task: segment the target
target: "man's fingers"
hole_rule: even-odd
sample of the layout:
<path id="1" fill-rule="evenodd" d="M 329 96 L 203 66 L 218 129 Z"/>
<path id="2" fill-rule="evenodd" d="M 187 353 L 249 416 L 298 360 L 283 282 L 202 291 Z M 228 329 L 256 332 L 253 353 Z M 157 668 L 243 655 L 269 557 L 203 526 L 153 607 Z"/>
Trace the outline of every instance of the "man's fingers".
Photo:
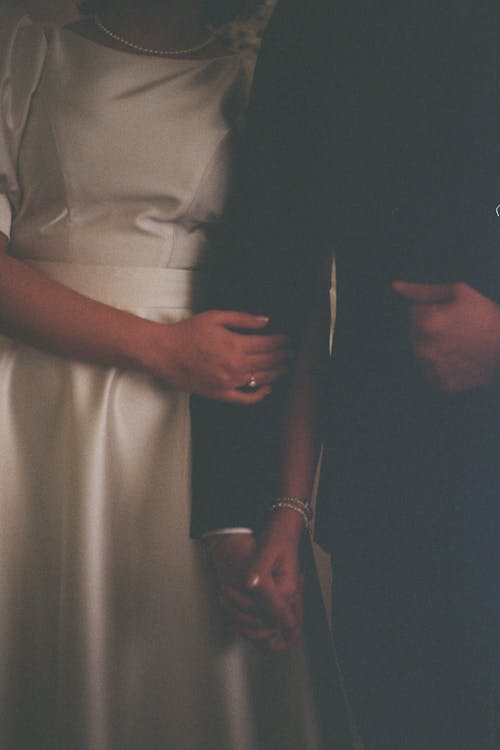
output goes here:
<path id="1" fill-rule="evenodd" d="M 221 599 L 231 603 L 231 606 L 240 611 L 250 615 L 257 614 L 258 608 L 252 596 L 242 593 L 239 589 L 234 586 L 226 584 L 221 584 L 219 588 Z"/>
<path id="2" fill-rule="evenodd" d="M 283 652 L 288 650 L 293 643 L 289 643 L 291 642 L 281 634 L 269 638 L 266 645 L 267 645 L 268 650 L 274 653 L 278 653 Z"/>
<path id="3" fill-rule="evenodd" d="M 227 611 L 230 616 L 231 622 L 240 630 L 258 633 L 265 631 L 268 635 L 275 630 L 266 622 L 263 619 L 244 614 L 238 610 L 229 609 Z"/>
<path id="4" fill-rule="evenodd" d="M 242 635 L 253 640 L 265 640 L 277 633 L 275 625 L 270 625 L 268 616 L 257 607 L 256 603 L 252 598 L 241 593 L 234 586 L 220 586 L 219 593 L 220 602 L 223 609 L 229 618 L 234 629 Z"/>
<path id="5" fill-rule="evenodd" d="M 392 285 L 393 290 L 398 294 L 410 302 L 421 304 L 445 304 L 454 300 L 456 296 L 456 284 L 430 284 L 412 283 L 404 281 L 395 281 Z"/>
<path id="6" fill-rule="evenodd" d="M 274 638 L 276 635 L 276 628 L 264 628 L 260 630 L 256 631 L 250 629 L 237 627 L 236 632 L 240 635 L 253 642 L 257 644 L 258 643 L 263 645 L 268 643 L 270 639 Z"/>
<path id="7" fill-rule="evenodd" d="M 292 631 L 282 631 L 278 634 L 271 637 L 268 641 L 268 646 L 271 651 L 276 652 L 281 652 L 290 649 L 297 641 L 301 633 L 301 628 L 297 627 Z"/>
<path id="8" fill-rule="evenodd" d="M 270 625 L 265 619 L 256 615 L 248 614 L 242 611 L 231 602 L 222 597 L 220 599 L 221 608 L 227 616 L 233 628 L 240 632 L 259 634 L 265 633 L 263 637 L 269 637 L 275 631 L 275 627 Z"/>
<path id="9" fill-rule="evenodd" d="M 220 594 L 221 604 L 229 619 L 232 627 L 237 633 L 270 651 L 277 652 L 286 650 L 292 646 L 300 635 L 302 614 L 300 591 L 288 601 L 283 600 L 277 591 L 273 592 L 273 585 L 260 586 L 261 580 L 259 576 L 259 583 L 252 591 L 252 596 L 244 594 L 235 587 L 226 585 L 220 587 Z"/>

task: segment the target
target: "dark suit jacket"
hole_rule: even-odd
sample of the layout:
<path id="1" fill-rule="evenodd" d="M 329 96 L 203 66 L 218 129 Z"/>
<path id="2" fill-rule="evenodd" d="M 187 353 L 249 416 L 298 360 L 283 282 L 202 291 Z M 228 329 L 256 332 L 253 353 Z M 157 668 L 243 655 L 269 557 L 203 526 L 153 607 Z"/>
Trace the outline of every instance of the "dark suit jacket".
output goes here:
<path id="1" fill-rule="evenodd" d="M 451 430 L 437 430 L 443 445 L 460 429 L 469 431 L 469 421 L 457 422 L 456 399 L 439 396 L 423 382 L 414 363 L 405 332 L 405 306 L 391 291 L 390 282 L 397 278 L 430 281 L 465 281 L 499 300 L 498 270 L 497 157 L 496 145 L 498 12 L 492 0 L 476 0 L 461 17 L 454 2 L 347 0 L 288 0 L 280 3 L 271 21 L 257 67 L 241 163 L 220 241 L 206 307 L 243 309 L 271 315 L 271 330 L 285 330 L 295 339 L 312 296 L 319 258 L 332 245 L 337 252 L 338 312 L 328 402 L 325 406 L 328 459 L 319 514 L 320 537 L 329 546 L 340 517 L 370 490 L 376 496 L 399 492 L 406 473 L 398 470 L 426 445 L 442 419 Z M 266 517 L 265 507 L 276 492 L 280 413 L 287 386 L 285 380 L 263 404 L 246 409 L 193 399 L 194 492 L 193 534 L 215 527 L 238 525 L 260 526 Z M 482 394 L 464 409 L 469 414 L 491 415 L 491 394 Z M 419 459 L 408 474 L 422 475 Z"/>
<path id="2" fill-rule="evenodd" d="M 335 572 L 334 607 L 335 630 L 346 682 L 368 748 L 481 748 L 488 747 L 484 708 L 490 696 L 489 678 L 498 620 L 496 533 L 498 526 L 498 389 L 445 395 L 425 382 L 414 360 L 406 332 L 406 305 L 390 290 L 393 279 L 466 282 L 499 302 L 498 255 L 498 7 L 492 0 L 474 0 L 463 15 L 456 13 L 456 3 L 407 0 L 282 0 L 272 19 L 257 68 L 242 159 L 221 239 L 219 263 L 207 304 L 270 314 L 273 329 L 288 331 L 295 340 L 314 293 L 316 273 L 325 250 L 334 246 L 337 260 L 337 320 L 324 409 L 325 449 L 318 501 L 317 536 L 331 550 Z M 193 399 L 194 482 L 193 533 L 217 527 L 248 525 L 258 529 L 266 518 L 266 506 L 277 491 L 281 410 L 288 386 L 285 380 L 260 406 L 239 408 Z"/>

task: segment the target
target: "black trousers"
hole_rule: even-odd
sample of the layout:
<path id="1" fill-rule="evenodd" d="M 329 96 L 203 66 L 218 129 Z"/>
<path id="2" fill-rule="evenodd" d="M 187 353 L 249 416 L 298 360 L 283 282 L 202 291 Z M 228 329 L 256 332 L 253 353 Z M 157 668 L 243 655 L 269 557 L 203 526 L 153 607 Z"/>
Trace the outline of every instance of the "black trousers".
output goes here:
<path id="1" fill-rule="evenodd" d="M 332 484 L 321 489 L 320 503 L 339 501 L 339 511 L 330 515 L 333 568 L 333 622 L 339 658 L 354 716 L 366 750 L 491 750 L 498 745 L 494 725 L 497 697 L 497 649 L 499 614 L 497 536 L 498 522 L 498 426 L 491 402 L 478 409 L 474 399 L 444 399 L 440 411 L 434 406 L 424 432 L 414 432 L 409 443 L 399 442 L 405 456 L 384 465 L 377 462 L 363 493 L 343 504 L 334 487 L 334 466 L 326 466 L 326 478 L 331 474 Z M 336 462 L 326 451 L 326 461 Z"/>

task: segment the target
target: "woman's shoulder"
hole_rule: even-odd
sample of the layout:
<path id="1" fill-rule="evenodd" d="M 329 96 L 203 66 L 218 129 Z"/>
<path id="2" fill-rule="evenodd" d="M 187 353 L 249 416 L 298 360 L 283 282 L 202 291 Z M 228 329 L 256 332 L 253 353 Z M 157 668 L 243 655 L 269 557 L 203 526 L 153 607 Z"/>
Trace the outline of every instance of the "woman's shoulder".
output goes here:
<path id="1" fill-rule="evenodd" d="M 6 87 L 9 91 L 9 96 L 1 97 L 13 107 L 30 97 L 37 85 L 42 71 L 47 51 L 47 40 L 48 30 L 34 20 L 20 8 L 9 2 L 0 1 L 0 92 L 5 93 Z"/>
<path id="2" fill-rule="evenodd" d="M 13 45 L 29 47 L 43 46 L 45 42 L 47 34 L 47 29 L 41 24 L 33 19 L 22 7 L 7 0 L 7 2 L 0 0 L 0 54 L 3 58 L 6 52 Z"/>
<path id="3" fill-rule="evenodd" d="M 21 8 L 10 3 L 0 2 L 0 67 L 16 64 L 14 70 L 24 70 L 39 58 L 40 54 L 44 55 L 47 45 L 47 38 L 48 30 L 41 24 L 37 22 Z"/>

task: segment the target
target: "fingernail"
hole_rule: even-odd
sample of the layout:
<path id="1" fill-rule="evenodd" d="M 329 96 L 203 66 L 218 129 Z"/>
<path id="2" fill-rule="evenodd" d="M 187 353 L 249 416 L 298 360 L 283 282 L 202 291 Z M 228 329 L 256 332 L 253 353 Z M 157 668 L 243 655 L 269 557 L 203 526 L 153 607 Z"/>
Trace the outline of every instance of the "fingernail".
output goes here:
<path id="1" fill-rule="evenodd" d="M 256 316 L 259 320 L 268 322 L 269 321 L 269 317 L 265 315 L 258 315 Z"/>
<path id="2" fill-rule="evenodd" d="M 255 573 L 250 576 L 248 580 L 248 586 L 251 590 L 252 589 L 256 588 L 260 583 L 260 578 L 259 574 Z"/>

